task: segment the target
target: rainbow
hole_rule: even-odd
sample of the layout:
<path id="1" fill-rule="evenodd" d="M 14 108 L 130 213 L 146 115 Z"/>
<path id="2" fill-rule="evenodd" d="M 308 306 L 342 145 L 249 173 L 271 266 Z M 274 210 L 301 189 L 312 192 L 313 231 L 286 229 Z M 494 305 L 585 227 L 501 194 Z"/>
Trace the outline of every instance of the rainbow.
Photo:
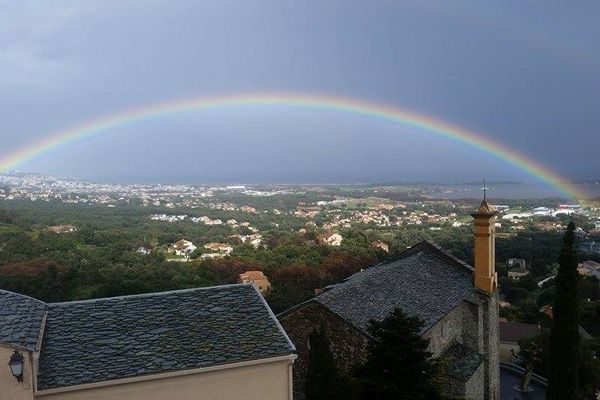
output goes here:
<path id="1" fill-rule="evenodd" d="M 391 122 L 421 130 L 471 147 L 484 152 L 525 172 L 572 199 L 586 198 L 586 194 L 549 169 L 509 148 L 482 135 L 429 116 L 392 106 L 356 99 L 317 94 L 275 92 L 273 93 L 255 93 L 189 98 L 155 104 L 102 117 L 49 135 L 45 138 L 31 145 L 19 149 L 0 159 L 0 171 L 5 172 L 11 170 L 36 157 L 65 145 L 115 128 L 133 124 L 141 121 L 173 114 L 241 106 L 275 106 L 298 107 L 350 114 Z"/>

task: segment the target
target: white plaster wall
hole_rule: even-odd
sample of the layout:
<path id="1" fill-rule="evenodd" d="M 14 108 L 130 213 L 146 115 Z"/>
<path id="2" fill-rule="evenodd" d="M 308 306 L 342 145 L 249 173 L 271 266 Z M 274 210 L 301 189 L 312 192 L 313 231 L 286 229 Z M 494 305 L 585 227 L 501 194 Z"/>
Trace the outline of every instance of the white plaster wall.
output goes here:
<path id="1" fill-rule="evenodd" d="M 21 400 L 33 400 L 32 369 L 32 361 L 31 354 L 26 351 L 21 351 L 24 357 L 24 366 L 23 373 L 24 377 L 23 382 L 18 382 L 16 378 L 12 375 L 10 368 L 8 365 L 10 359 L 14 351 L 14 348 L 2 345 L 0 345 L 0 399 Z"/>

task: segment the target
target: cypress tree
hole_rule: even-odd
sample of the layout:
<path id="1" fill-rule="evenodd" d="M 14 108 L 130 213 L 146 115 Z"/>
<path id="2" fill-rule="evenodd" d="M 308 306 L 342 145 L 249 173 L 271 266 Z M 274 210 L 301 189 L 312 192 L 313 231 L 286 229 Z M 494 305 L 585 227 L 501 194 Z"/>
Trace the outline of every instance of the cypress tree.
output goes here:
<path id="1" fill-rule="evenodd" d="M 549 384 L 547 398 L 551 400 L 576 399 L 578 395 L 579 336 L 578 327 L 578 316 L 577 287 L 578 273 L 577 269 L 578 261 L 574 238 L 575 224 L 571 221 L 564 236 L 563 243 L 559 258 L 559 269 L 555 281 L 556 292 L 553 309 L 553 318 L 551 330 L 549 364 L 548 372 Z"/>
<path id="2" fill-rule="evenodd" d="M 305 400 L 326 400 L 335 398 L 334 388 L 337 381 L 337 375 L 335 361 L 330 347 L 330 343 L 323 324 L 319 329 L 314 328 L 310 335 L 309 340 L 310 345 L 309 354 L 309 360 L 307 374 L 307 379 L 305 385 Z"/>
<path id="3" fill-rule="evenodd" d="M 429 341 L 420 336 L 420 331 L 424 325 L 423 321 L 416 317 L 407 317 L 399 307 L 387 318 L 381 322 L 371 321 L 369 332 L 373 338 L 369 342 L 366 362 L 357 371 L 356 375 L 361 388 L 359 398 L 373 400 L 430 400 L 439 398 L 439 392 L 436 382 L 440 370 L 438 362 L 432 358 L 432 353 L 427 350 Z"/>

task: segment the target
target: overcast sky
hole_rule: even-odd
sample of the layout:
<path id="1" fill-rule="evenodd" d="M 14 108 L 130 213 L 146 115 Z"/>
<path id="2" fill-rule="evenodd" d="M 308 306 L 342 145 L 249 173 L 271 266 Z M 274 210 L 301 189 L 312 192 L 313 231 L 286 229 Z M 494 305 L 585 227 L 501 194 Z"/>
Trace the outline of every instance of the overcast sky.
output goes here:
<path id="1" fill-rule="evenodd" d="M 600 2 L 503 1 L 499 2 L 448 1 L 220 0 L 69 1 L 0 0 L 0 158 L 53 132 L 106 115 L 149 104 L 187 97 L 262 91 L 295 91 L 355 97 L 411 109 L 480 132 L 571 179 L 600 179 Z M 20 166 L 20 170 L 113 181 L 174 182 L 294 182 L 473 181 L 485 176 L 491 180 L 535 180 L 517 169 L 469 147 L 402 126 L 343 114 L 286 107 L 233 108 L 165 117 L 119 128 L 53 151 Z"/>

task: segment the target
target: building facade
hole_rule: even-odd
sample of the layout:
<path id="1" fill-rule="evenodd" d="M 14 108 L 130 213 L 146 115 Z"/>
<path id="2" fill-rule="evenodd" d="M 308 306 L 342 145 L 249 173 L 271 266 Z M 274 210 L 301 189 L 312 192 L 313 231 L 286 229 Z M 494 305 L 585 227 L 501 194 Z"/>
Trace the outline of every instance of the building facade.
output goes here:
<path id="1" fill-rule="evenodd" d="M 239 275 L 238 280 L 239 283 L 245 283 L 254 285 L 261 293 L 266 294 L 270 292 L 271 288 L 271 284 L 267 277 L 266 277 L 262 271 L 247 271 Z"/>
<path id="2" fill-rule="evenodd" d="M 47 304 L 15 293 L 0 290 L 0 398 L 19 400 L 145 399 L 150 400 L 186 399 L 215 400 L 219 399 L 292 400 L 292 367 L 295 349 L 258 290 L 251 285 L 243 284 L 72 302 Z"/>
<path id="3" fill-rule="evenodd" d="M 473 216 L 475 220 L 475 268 L 471 267 L 434 244 L 422 242 L 409 249 L 396 260 L 380 264 L 358 273 L 314 298 L 277 316 L 297 349 L 298 357 L 294 369 L 295 399 L 302 400 L 308 366 L 309 336 L 314 328 L 324 327 L 330 340 L 332 352 L 340 373 L 345 374 L 364 359 L 369 338 L 367 331 L 370 320 L 383 320 L 398 306 L 410 315 L 418 316 L 426 323 L 420 335 L 430 340 L 429 349 L 435 357 L 446 359 L 447 366 L 442 381 L 443 394 L 448 398 L 480 400 L 500 400 L 497 275 L 495 268 L 495 209 L 485 200 Z"/>

